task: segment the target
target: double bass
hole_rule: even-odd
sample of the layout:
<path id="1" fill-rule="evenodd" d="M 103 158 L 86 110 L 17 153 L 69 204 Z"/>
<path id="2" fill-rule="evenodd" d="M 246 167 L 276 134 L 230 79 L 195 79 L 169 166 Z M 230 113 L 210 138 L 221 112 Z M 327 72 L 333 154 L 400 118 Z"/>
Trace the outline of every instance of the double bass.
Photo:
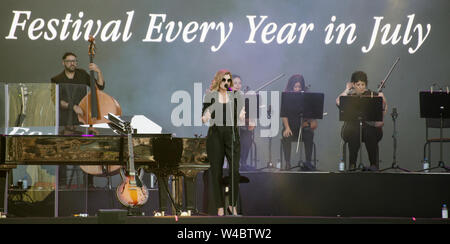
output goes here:
<path id="1" fill-rule="evenodd" d="M 82 124 L 89 125 L 102 123 L 106 123 L 109 121 L 103 117 L 109 113 L 121 116 L 122 112 L 119 102 L 111 96 L 97 88 L 94 71 L 90 69 L 90 92 L 80 101 L 79 106 L 83 112 L 83 115 L 78 115 L 78 119 Z M 107 166 L 97 165 L 83 165 L 79 167 L 88 174 L 99 176 L 106 176 L 116 174 L 121 167 L 120 165 L 111 165 Z M 89 53 L 90 63 L 93 63 L 95 52 L 95 40 L 93 36 L 89 36 Z"/>

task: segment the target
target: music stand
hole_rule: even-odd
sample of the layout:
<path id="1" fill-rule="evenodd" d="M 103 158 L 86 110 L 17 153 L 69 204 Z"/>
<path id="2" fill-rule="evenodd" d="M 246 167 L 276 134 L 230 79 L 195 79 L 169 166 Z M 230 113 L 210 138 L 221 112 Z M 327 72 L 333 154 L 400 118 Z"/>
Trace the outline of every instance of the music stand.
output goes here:
<path id="1" fill-rule="evenodd" d="M 444 119 L 450 118 L 450 95 L 448 92 L 438 91 L 421 91 L 419 95 L 420 103 L 420 118 L 440 118 L 440 159 L 437 166 L 427 170 L 430 170 L 438 168 L 442 168 L 449 171 L 450 169 L 446 167 L 443 158 L 443 127 Z"/>
<path id="2" fill-rule="evenodd" d="M 305 92 L 283 92 L 282 94 L 280 115 L 283 117 L 294 118 L 300 118 L 299 133 L 297 143 L 297 152 L 301 141 L 303 118 L 312 119 L 322 119 L 323 117 L 324 93 Z M 300 164 L 302 161 L 302 147 L 300 147 Z M 289 169 L 288 170 L 299 167 L 300 166 L 296 166 Z"/>
<path id="3" fill-rule="evenodd" d="M 357 121 L 359 122 L 360 146 L 359 154 L 360 158 L 360 163 L 357 169 L 363 169 L 362 156 L 362 126 L 363 122 L 368 121 L 383 121 L 383 102 L 382 97 L 376 96 L 340 96 L 340 104 L 339 108 L 340 112 L 339 116 L 339 120 L 347 122 Z"/>

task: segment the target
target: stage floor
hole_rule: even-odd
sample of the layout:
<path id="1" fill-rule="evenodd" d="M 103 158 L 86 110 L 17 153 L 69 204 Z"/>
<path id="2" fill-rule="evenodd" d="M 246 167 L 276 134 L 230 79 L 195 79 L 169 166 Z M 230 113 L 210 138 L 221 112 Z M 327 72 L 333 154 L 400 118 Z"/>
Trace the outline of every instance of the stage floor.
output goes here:
<path id="1" fill-rule="evenodd" d="M 167 224 L 175 223 L 188 224 L 273 224 L 310 223 L 432 223 L 448 223 L 448 221 L 440 219 L 442 204 L 450 204 L 450 193 L 448 189 L 450 178 L 450 173 L 419 173 L 385 172 L 381 173 L 363 172 L 342 173 L 328 172 L 242 172 L 241 175 L 248 177 L 251 181 L 240 186 L 240 205 L 242 216 L 236 217 L 220 217 L 212 216 L 215 212 L 208 203 L 204 190 L 205 182 L 202 173 L 198 176 L 196 188 L 196 204 L 198 212 L 203 214 L 199 216 L 178 217 L 178 222 L 174 216 L 166 217 L 150 217 L 158 207 L 158 189 L 149 190 L 150 199 L 141 209 L 145 216 L 123 218 L 122 223 Z M 0 223 L 84 223 L 95 223 L 99 221 L 96 215 L 99 209 L 117 209 L 121 207 L 114 195 L 115 189 L 110 190 L 98 189 L 86 192 L 79 190 L 64 190 L 59 192 L 59 206 L 58 217 L 54 219 L 54 192 L 43 202 L 28 203 L 9 200 L 7 219 L 0 219 Z M 74 214 L 87 212 L 90 218 L 72 217 Z"/>
<path id="2" fill-rule="evenodd" d="M 118 224 L 175 224 L 180 225 L 201 224 L 214 224 L 247 225 L 254 224 L 258 225 L 287 224 L 450 224 L 450 219 L 432 218 L 416 218 L 412 217 L 408 218 L 380 217 L 335 217 L 301 216 L 228 216 L 223 217 L 213 216 L 200 216 L 178 217 L 173 216 L 157 217 L 149 217 L 145 216 L 131 217 L 103 220 L 96 215 L 91 217 L 30 217 L 10 218 L 0 219 L 0 224 L 101 224 L 105 223 Z"/>

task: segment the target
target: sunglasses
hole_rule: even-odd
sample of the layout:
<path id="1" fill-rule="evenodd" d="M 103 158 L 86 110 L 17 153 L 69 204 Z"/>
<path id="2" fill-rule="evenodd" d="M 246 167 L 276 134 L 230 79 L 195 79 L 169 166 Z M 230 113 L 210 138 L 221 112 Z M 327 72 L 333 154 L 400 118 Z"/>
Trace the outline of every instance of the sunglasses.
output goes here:
<path id="1" fill-rule="evenodd" d="M 232 80 L 233 79 L 228 79 L 228 80 L 224 78 L 223 77 L 222 82 L 230 82 L 231 84 Z"/>

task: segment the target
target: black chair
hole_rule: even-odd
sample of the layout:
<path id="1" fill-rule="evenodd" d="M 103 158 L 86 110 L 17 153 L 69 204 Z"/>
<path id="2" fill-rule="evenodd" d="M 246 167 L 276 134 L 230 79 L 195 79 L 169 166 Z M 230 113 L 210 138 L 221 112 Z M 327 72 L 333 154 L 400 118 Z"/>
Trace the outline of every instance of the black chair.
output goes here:
<path id="1" fill-rule="evenodd" d="M 441 139 L 440 137 L 430 137 L 429 133 L 429 129 L 433 129 L 438 130 L 441 128 L 441 119 L 435 119 L 427 118 L 425 122 L 426 134 L 426 141 L 424 147 L 424 162 L 427 161 L 431 163 L 431 144 L 434 143 L 440 143 Z M 450 119 L 443 119 L 443 123 L 442 128 L 450 128 Z M 450 142 L 450 138 L 442 138 L 442 143 L 446 143 Z M 427 154 L 428 151 L 428 156 Z"/>

